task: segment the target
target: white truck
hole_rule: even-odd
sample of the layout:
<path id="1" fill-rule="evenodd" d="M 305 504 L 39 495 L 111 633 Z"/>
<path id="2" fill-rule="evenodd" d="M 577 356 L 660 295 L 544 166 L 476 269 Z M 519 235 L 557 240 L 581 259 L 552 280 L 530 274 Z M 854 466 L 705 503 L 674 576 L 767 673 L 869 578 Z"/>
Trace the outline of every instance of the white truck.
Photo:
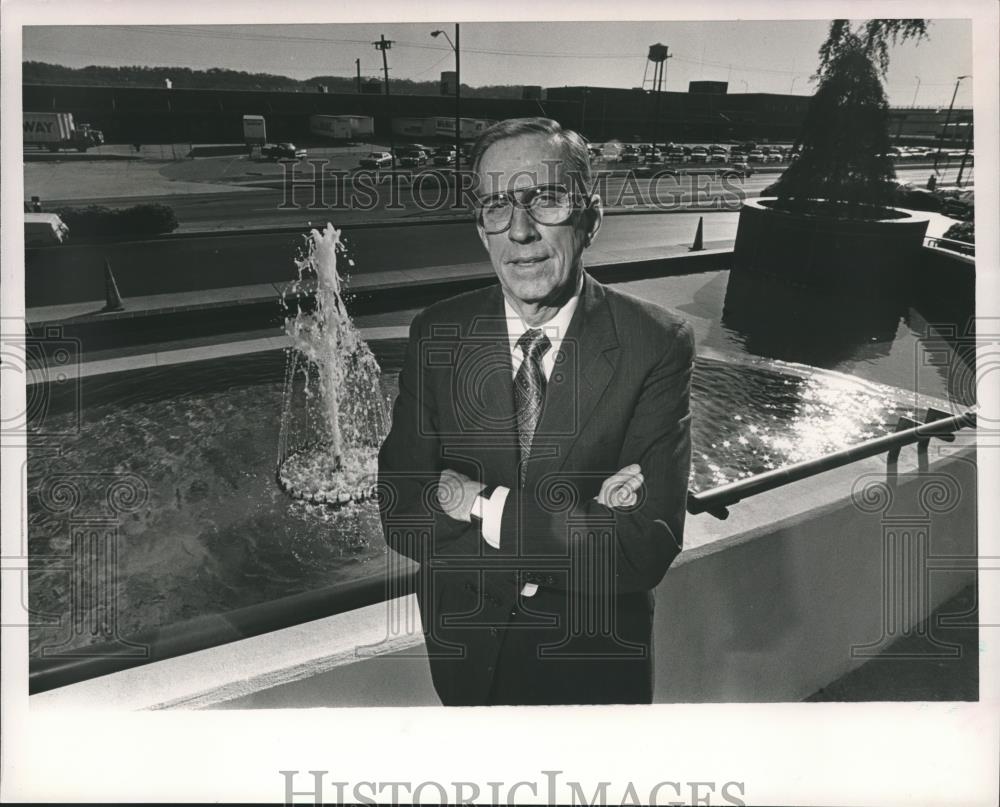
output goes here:
<path id="1" fill-rule="evenodd" d="M 24 216 L 25 246 L 49 245 L 63 243 L 68 237 L 69 229 L 58 215 L 52 213 L 26 212 Z"/>
<path id="2" fill-rule="evenodd" d="M 243 117 L 243 132 L 245 144 L 249 146 L 256 145 L 262 145 L 267 143 L 266 128 L 266 124 L 264 116 L 260 115 L 244 114 Z"/>
<path id="3" fill-rule="evenodd" d="M 85 152 L 91 147 L 103 141 L 103 137 L 98 138 L 99 132 L 86 124 L 75 125 L 72 113 L 60 112 L 23 112 L 23 147 L 33 146 L 55 152 L 63 148 L 72 148 L 80 152 Z"/>

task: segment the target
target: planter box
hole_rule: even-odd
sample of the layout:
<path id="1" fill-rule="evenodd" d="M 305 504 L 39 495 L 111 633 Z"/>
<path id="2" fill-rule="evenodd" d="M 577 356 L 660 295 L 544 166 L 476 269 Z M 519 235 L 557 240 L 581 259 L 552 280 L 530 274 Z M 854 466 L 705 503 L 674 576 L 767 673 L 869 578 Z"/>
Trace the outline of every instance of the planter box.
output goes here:
<path id="1" fill-rule="evenodd" d="M 872 295 L 897 296 L 919 264 L 922 244 L 928 224 L 928 219 L 893 209 L 898 217 L 875 220 L 841 219 L 813 213 L 790 212 L 773 208 L 776 198 L 747 199 L 741 209 L 733 259 L 733 272 L 767 275 L 794 284 L 857 299 L 859 294 L 871 301 Z"/>

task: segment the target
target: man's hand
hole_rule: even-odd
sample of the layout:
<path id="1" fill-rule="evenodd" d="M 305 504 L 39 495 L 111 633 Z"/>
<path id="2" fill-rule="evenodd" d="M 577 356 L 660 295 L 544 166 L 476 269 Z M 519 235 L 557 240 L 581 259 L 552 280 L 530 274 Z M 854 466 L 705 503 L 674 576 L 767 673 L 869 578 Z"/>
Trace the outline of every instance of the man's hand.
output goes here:
<path id="1" fill-rule="evenodd" d="M 603 482 L 599 493 L 595 498 L 599 503 L 607 507 L 614 508 L 630 507 L 636 504 L 638 492 L 644 482 L 644 478 L 641 472 L 641 467 L 637 464 L 632 464 L 618 471 Z"/>
<path id="2" fill-rule="evenodd" d="M 437 497 L 443 511 L 450 517 L 456 520 L 471 523 L 470 513 L 476 496 L 486 487 L 482 483 L 475 482 L 465 475 L 450 469 L 446 469 L 441 472 L 437 493 Z"/>

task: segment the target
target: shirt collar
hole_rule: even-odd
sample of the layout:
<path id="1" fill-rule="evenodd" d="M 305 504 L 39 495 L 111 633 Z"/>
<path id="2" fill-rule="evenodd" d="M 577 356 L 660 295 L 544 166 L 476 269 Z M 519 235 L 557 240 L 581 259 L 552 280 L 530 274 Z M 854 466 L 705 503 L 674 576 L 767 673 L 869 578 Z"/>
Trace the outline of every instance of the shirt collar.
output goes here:
<path id="1" fill-rule="evenodd" d="M 580 281 L 576 292 L 549 320 L 537 327 L 541 328 L 550 341 L 551 347 L 547 355 L 554 355 L 558 351 L 565 336 L 582 294 L 583 278 L 581 273 Z M 511 352 L 518 358 L 523 358 L 517 344 L 518 340 L 530 328 L 523 320 L 504 295 L 505 313 Z"/>

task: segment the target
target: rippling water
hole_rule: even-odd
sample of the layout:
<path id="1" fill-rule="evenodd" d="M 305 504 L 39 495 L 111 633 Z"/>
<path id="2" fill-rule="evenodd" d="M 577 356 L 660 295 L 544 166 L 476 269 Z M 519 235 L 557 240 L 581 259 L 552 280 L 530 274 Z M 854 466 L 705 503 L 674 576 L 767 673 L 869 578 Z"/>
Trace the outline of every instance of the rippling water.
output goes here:
<path id="1" fill-rule="evenodd" d="M 33 452 L 28 469 L 30 552 L 40 566 L 31 575 L 30 601 L 34 610 L 55 616 L 68 613 L 73 576 L 59 569 L 71 552 L 71 538 L 81 523 L 97 521 L 118 530 L 120 551 L 111 591 L 117 598 L 121 636 L 365 577 L 381 577 L 387 555 L 375 508 L 370 503 L 336 512 L 291 501 L 273 481 L 282 399 L 284 354 L 277 352 L 85 381 L 82 421 L 76 438 L 65 441 L 61 457 L 46 457 Z M 690 485 L 695 491 L 825 453 L 895 429 L 898 418 L 928 404 L 898 390 L 836 373 L 765 361 L 728 361 L 699 356 L 693 383 L 693 465 Z M 31 629 L 31 650 L 66 640 L 80 646 L 101 637 L 68 626 Z M 116 479 L 133 481 L 135 490 L 109 512 L 108 489 Z M 45 426 L 72 431 L 72 412 L 51 413 Z M 387 372 L 382 381 L 387 400 L 395 396 L 395 373 Z"/>

